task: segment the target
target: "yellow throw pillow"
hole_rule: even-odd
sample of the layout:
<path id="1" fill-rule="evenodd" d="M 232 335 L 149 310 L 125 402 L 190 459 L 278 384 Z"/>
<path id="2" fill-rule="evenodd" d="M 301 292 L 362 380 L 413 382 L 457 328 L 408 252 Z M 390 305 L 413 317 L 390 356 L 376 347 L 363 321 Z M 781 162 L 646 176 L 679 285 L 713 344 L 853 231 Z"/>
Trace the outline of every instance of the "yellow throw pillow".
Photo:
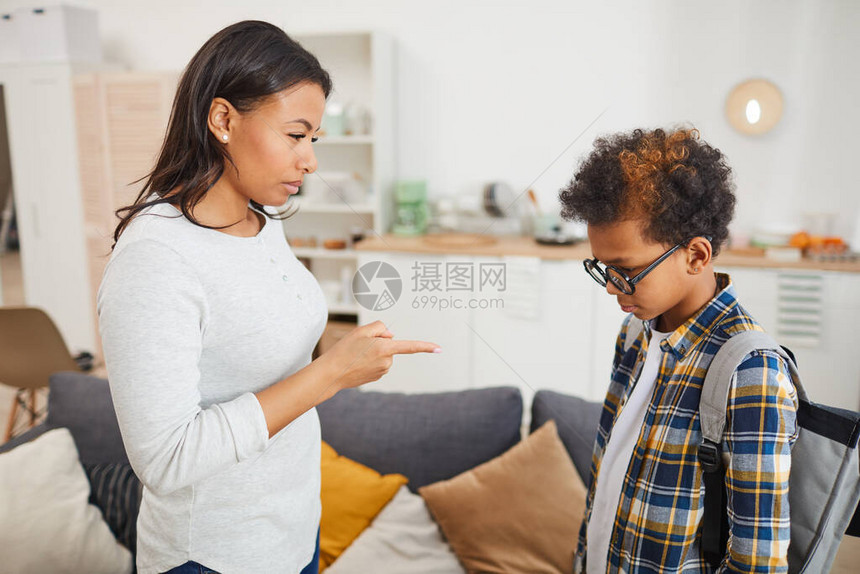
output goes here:
<path id="1" fill-rule="evenodd" d="M 327 443 L 323 442 L 321 461 L 321 490 L 322 512 L 320 528 L 320 572 L 332 564 L 337 558 L 370 524 L 377 515 L 381 511 L 408 480 L 405 476 L 398 474 L 382 475 L 370 468 L 340 455 Z"/>
<path id="2" fill-rule="evenodd" d="M 448 480 L 422 487 L 419 491 L 461 563 L 471 572 L 496 573 L 524 572 L 533 573 L 568 573 L 572 571 L 577 539 L 585 508 L 586 489 L 558 435 L 555 421 L 549 421 L 528 437 L 500 456 Z"/>

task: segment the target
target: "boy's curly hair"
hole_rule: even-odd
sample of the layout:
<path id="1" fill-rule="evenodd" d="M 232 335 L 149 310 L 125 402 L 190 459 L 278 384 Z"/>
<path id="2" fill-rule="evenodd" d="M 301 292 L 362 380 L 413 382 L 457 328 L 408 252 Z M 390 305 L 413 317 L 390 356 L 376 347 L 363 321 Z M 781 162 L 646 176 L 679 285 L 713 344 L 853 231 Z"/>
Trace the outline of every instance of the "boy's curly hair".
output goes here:
<path id="1" fill-rule="evenodd" d="M 596 139 L 593 152 L 584 159 L 569 185 L 559 192 L 563 218 L 599 225 L 632 219 L 643 219 L 645 236 L 662 244 L 674 245 L 698 236 L 710 236 L 714 254 L 718 254 L 729 235 L 728 226 L 734 214 L 735 200 L 731 169 L 720 151 L 700 139 L 696 129 L 679 129 L 667 132 L 661 129 L 650 131 L 638 129 L 628 133 L 620 133 Z"/>

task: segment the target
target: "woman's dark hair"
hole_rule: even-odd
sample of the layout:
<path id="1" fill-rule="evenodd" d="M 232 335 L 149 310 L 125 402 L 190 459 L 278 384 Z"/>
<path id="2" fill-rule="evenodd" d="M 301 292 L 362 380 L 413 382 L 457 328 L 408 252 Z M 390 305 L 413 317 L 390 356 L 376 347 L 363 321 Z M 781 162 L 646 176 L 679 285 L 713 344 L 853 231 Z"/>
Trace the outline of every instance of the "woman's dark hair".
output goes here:
<path id="1" fill-rule="evenodd" d="M 700 139 L 696 129 L 679 129 L 667 132 L 661 129 L 650 131 L 638 129 L 628 133 L 620 133 L 596 139 L 592 152 L 584 159 L 569 185 L 559 192 L 563 218 L 599 225 L 632 219 L 642 219 L 645 236 L 664 245 L 674 245 L 698 236 L 710 236 L 715 256 L 728 238 L 728 226 L 734 215 L 735 200 L 731 169 L 722 153 Z"/>
<path id="2" fill-rule="evenodd" d="M 331 79 L 315 57 L 278 27 L 262 21 L 242 21 L 225 28 L 209 39 L 194 56 L 182 74 L 173 103 L 165 138 L 154 168 L 139 181 L 147 181 L 132 205 L 116 210 L 120 221 L 114 233 L 114 245 L 134 217 L 147 207 L 163 203 L 173 204 L 192 222 L 203 227 L 209 227 L 195 220 L 191 211 L 223 174 L 226 162 L 233 163 L 230 155 L 208 128 L 208 116 L 213 99 L 219 97 L 225 99 L 240 112 L 252 111 L 268 97 L 285 89 L 307 82 L 320 85 L 327 99 L 332 89 Z M 250 201 L 253 207 L 271 217 L 260 204 Z M 146 201 L 154 193 L 158 198 Z M 283 219 L 292 213 L 279 214 Z"/>

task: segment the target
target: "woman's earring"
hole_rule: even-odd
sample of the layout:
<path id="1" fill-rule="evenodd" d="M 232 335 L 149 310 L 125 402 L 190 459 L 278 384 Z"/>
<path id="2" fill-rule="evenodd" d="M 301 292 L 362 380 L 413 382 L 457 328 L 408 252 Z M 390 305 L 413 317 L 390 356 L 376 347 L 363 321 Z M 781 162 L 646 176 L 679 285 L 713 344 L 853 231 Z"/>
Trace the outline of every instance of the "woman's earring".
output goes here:
<path id="1" fill-rule="evenodd" d="M 228 139 L 228 135 L 227 134 L 223 134 L 222 137 L 222 139 L 225 143 Z"/>

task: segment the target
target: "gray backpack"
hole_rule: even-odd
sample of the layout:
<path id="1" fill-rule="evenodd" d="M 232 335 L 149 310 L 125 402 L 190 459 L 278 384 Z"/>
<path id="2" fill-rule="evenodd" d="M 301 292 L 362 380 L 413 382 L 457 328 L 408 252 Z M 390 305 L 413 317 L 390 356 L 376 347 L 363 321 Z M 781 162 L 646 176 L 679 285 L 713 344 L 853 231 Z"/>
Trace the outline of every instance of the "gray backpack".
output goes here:
<path id="1" fill-rule="evenodd" d="M 860 458 L 857 447 L 860 430 L 860 413 L 812 403 L 802 387 L 793 356 L 765 332 L 746 331 L 731 337 L 716 354 L 708 370 L 700 399 L 700 420 L 703 439 L 697 455 L 704 471 L 705 497 L 702 543 L 703 556 L 716 569 L 725 555 L 728 530 L 724 481 L 725 469 L 720 446 L 725 425 L 729 390 L 735 372 L 746 355 L 755 350 L 774 350 L 787 360 L 799 400 L 797 415 L 798 436 L 792 450 L 789 497 L 791 529 L 791 540 L 788 551 L 789 573 L 824 573 L 829 571 L 844 533 L 860 536 L 860 513 L 855 514 L 860 498 Z"/>

